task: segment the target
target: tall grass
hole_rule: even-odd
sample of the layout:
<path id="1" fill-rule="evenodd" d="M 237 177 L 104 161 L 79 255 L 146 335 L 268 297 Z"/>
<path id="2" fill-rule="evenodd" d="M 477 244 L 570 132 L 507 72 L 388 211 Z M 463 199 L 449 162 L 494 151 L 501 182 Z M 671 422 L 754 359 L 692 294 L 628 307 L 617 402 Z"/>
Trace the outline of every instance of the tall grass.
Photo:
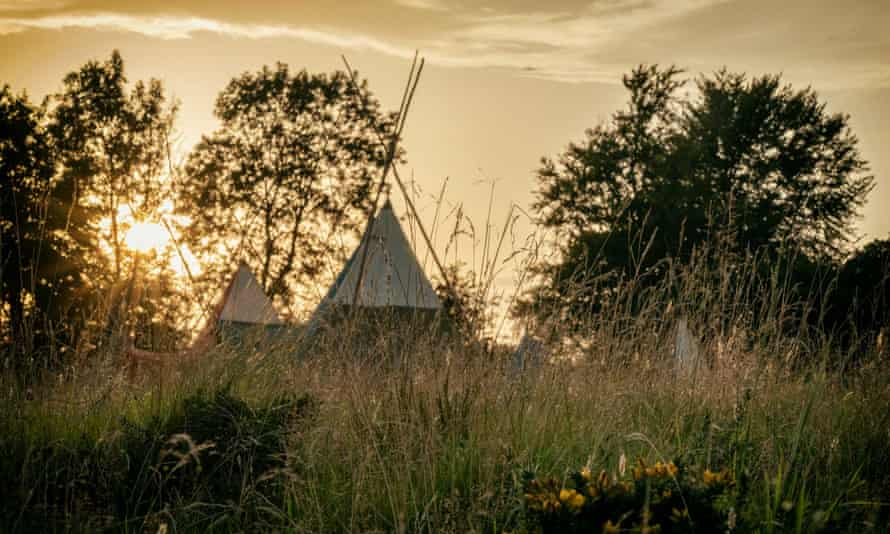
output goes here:
<path id="1" fill-rule="evenodd" d="M 829 365 L 841 357 L 825 333 L 789 326 L 791 318 L 821 305 L 789 290 L 778 269 L 766 269 L 758 257 L 720 259 L 719 253 L 672 269 L 663 283 L 651 285 L 628 279 L 595 314 L 568 325 L 554 319 L 541 325 L 551 332 L 548 363 L 518 374 L 511 369 L 510 347 L 465 343 L 450 336 L 412 335 L 409 342 L 394 342 L 391 335 L 336 336 L 316 344 L 286 343 L 257 350 L 251 345 L 217 348 L 199 359 L 128 381 L 113 350 L 71 373 L 26 390 L 4 377 L 0 421 L 1 530 L 28 530 L 378 532 L 522 532 L 536 529 L 524 505 L 522 484 L 531 476 L 561 477 L 584 466 L 618 472 L 623 459 L 672 460 L 692 471 L 729 469 L 735 476 L 733 529 L 739 532 L 884 531 L 890 498 L 890 394 L 886 347 L 875 345 L 848 366 Z M 674 324 L 682 314 L 701 340 L 703 363 L 693 374 L 678 373 L 672 357 Z M 579 284 L 598 283 L 590 273 Z"/>

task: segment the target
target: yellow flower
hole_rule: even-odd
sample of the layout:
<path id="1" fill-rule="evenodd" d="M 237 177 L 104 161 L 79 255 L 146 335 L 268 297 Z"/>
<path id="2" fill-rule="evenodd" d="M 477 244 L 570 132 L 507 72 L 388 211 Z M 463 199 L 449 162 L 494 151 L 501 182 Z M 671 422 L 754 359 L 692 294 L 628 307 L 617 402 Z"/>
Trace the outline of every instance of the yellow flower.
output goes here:
<path id="1" fill-rule="evenodd" d="M 667 499 L 671 497 L 672 495 L 672 491 L 669 487 L 668 489 L 665 489 L 662 494 L 663 498 Z"/>
<path id="2" fill-rule="evenodd" d="M 708 469 L 706 469 L 703 474 L 703 480 L 706 485 L 710 485 L 719 480 L 719 475 L 713 472 Z"/>
<path id="3" fill-rule="evenodd" d="M 592 478 L 592 474 L 589 468 L 586 467 L 581 470 L 581 475 L 585 480 L 590 481 Z"/>
<path id="4" fill-rule="evenodd" d="M 565 502 L 571 499 L 575 493 L 575 490 L 563 489 L 561 491 L 560 489 L 559 499 L 560 501 Z"/>
<path id="5" fill-rule="evenodd" d="M 584 506 L 585 498 L 581 493 L 577 493 L 569 500 L 568 505 L 575 510 L 579 510 Z"/>
<path id="6" fill-rule="evenodd" d="M 615 524 L 610 521 L 612 520 L 608 520 L 603 526 L 603 534 L 614 534 L 620 532 L 620 524 Z"/>
<path id="7" fill-rule="evenodd" d="M 643 475 L 643 471 L 641 467 L 634 467 L 632 470 L 632 474 L 634 479 L 636 480 L 640 480 L 641 479 Z"/>
<path id="8" fill-rule="evenodd" d="M 677 466 L 672 462 L 667 463 L 667 470 L 671 477 L 676 477 L 677 474 L 679 470 Z"/>
<path id="9" fill-rule="evenodd" d="M 654 471 L 656 475 L 660 477 L 667 473 L 666 467 L 661 461 L 657 461 L 654 467 Z"/>

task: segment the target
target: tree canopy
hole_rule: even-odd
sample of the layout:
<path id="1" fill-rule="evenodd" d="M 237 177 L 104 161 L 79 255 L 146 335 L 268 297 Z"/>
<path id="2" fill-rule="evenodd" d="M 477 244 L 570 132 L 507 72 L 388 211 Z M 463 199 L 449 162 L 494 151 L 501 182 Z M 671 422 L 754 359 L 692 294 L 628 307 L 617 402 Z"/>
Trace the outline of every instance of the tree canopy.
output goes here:
<path id="1" fill-rule="evenodd" d="M 281 302 L 291 302 L 297 286 L 310 287 L 315 278 L 324 274 L 332 253 L 343 247 L 342 236 L 363 221 L 369 208 L 371 184 L 384 164 L 385 149 L 378 140 L 392 129 L 394 116 L 382 113 L 364 83 L 356 87 L 348 73 L 312 74 L 304 70 L 294 73 L 283 63 L 234 78 L 216 100 L 215 113 L 223 125 L 213 134 L 203 137 L 188 158 L 182 190 L 183 210 L 193 219 L 186 233 L 189 245 L 210 269 L 206 277 L 215 284 L 230 271 L 234 261 L 241 258 L 251 266 L 267 294 Z"/>
<path id="2" fill-rule="evenodd" d="M 48 266 L 58 267 L 61 258 L 57 249 L 51 246 L 50 239 L 56 229 L 50 226 L 59 219 L 48 217 L 48 210 L 54 207 L 53 190 L 54 162 L 51 142 L 42 126 L 43 113 L 41 109 L 31 104 L 25 95 L 15 95 L 7 85 L 0 88 L 0 282 L 0 305 L 8 311 L 8 342 L 17 347 L 25 354 L 33 354 L 35 333 L 44 326 L 41 316 L 46 312 L 55 292 Z"/>
<path id="3" fill-rule="evenodd" d="M 94 253 L 104 241 L 111 251 L 112 269 L 97 269 L 94 275 L 109 274 L 112 281 L 119 282 L 125 273 L 125 254 L 123 243 L 122 212 L 129 211 L 133 217 L 143 217 L 153 212 L 161 203 L 164 190 L 163 178 L 168 172 L 168 144 L 176 111 L 176 103 L 168 105 L 161 81 L 153 79 L 147 82 L 138 81 L 128 92 L 123 60 L 118 51 L 114 51 L 106 62 L 90 61 L 63 79 L 63 90 L 51 99 L 50 121 L 48 129 L 56 144 L 62 169 L 59 185 L 68 191 L 77 221 L 70 245 L 78 249 L 80 254 L 96 262 L 103 259 Z M 108 223 L 107 230 L 99 225 L 102 220 Z"/>
<path id="4" fill-rule="evenodd" d="M 543 225 L 554 229 L 562 236 L 561 259 L 543 268 L 547 282 L 536 297 L 537 304 L 567 300 L 571 281 L 589 271 L 612 273 L 614 279 L 643 272 L 657 277 L 660 263 L 667 258 L 683 261 L 697 248 L 718 234 L 727 237 L 733 252 L 793 247 L 813 260 L 840 260 L 854 238 L 852 223 L 873 184 L 844 114 L 831 114 L 812 89 L 795 90 L 775 76 L 750 77 L 725 71 L 697 78 L 692 96 L 683 95 L 682 71 L 674 67 L 640 66 L 622 79 L 629 94 L 628 108 L 614 114 L 611 121 L 588 130 L 584 141 L 571 143 L 556 159 L 543 158 L 534 207 Z M 591 307 L 591 295 L 582 295 L 568 305 L 581 309 Z"/>

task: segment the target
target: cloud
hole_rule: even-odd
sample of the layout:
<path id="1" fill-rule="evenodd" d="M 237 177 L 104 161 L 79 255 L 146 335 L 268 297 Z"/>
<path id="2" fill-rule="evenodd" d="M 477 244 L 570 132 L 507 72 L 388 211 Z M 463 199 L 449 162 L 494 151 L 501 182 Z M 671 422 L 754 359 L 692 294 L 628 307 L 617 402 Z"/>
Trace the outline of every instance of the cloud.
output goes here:
<path id="1" fill-rule="evenodd" d="M 58 0 L 0 0 L 0 13 L 5 12 L 29 12 L 45 10 L 61 9 L 70 3 L 68 1 Z"/>
<path id="2" fill-rule="evenodd" d="M 314 43 L 349 49 L 365 49 L 400 57 L 411 57 L 413 52 L 367 36 L 283 25 L 240 24 L 198 17 L 141 16 L 105 13 L 84 15 L 57 15 L 29 18 L 0 18 L 0 34 L 17 33 L 28 29 L 61 30 L 72 28 L 81 28 L 128 32 L 166 40 L 189 39 L 201 32 L 213 33 L 237 38 L 258 39 L 284 38 L 301 40 Z"/>
<path id="3" fill-rule="evenodd" d="M 637 63 L 674 63 L 695 71 L 708 71 L 726 65 L 733 70 L 786 73 L 794 83 L 814 84 L 823 89 L 890 86 L 890 38 L 884 37 L 888 16 L 875 4 L 850 9 L 822 0 L 815 8 L 807 2 L 790 0 L 779 9 L 769 0 L 750 0 L 744 4 L 727 0 L 560 0 L 544 4 L 529 0 L 488 0 L 485 8 L 435 0 L 394 0 L 377 6 L 338 4 L 335 12 L 320 0 L 307 0 L 297 8 L 277 10 L 274 20 L 268 20 L 270 10 L 258 7 L 245 14 L 223 0 L 213 2 L 215 13 L 204 3 L 176 7 L 168 0 L 143 5 L 143 12 L 126 12 L 112 5 L 94 13 L 72 6 L 46 11 L 64 0 L 27 0 L 24 11 L 0 13 L 0 35 L 35 29 L 56 30 L 83 28 L 136 33 L 159 39 L 187 39 L 206 33 L 249 39 L 294 39 L 349 50 L 367 50 L 407 59 L 418 48 L 431 64 L 449 67 L 504 69 L 520 76 L 567 82 L 619 83 L 621 75 Z M 193 14 L 185 16 L 171 14 L 180 11 Z"/>
<path id="4" fill-rule="evenodd" d="M 405 7 L 421 10 L 442 12 L 445 11 L 450 11 L 447 5 L 439 0 L 394 0 L 395 4 Z"/>

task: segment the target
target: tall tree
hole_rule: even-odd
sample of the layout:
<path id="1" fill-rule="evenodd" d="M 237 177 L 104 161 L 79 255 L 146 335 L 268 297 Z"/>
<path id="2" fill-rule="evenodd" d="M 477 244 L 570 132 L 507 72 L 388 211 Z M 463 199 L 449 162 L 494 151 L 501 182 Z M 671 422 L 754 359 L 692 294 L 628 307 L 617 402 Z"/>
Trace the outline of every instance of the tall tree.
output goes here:
<path id="1" fill-rule="evenodd" d="M 0 284 L 0 302 L 7 315 L 7 323 L 3 337 L 23 354 L 29 354 L 33 351 L 35 322 L 39 312 L 35 298 L 39 282 L 38 269 L 43 256 L 49 256 L 53 251 L 48 240 L 46 221 L 47 195 L 51 192 L 54 169 L 50 145 L 41 125 L 41 111 L 30 103 L 25 95 L 15 96 L 7 85 L 0 88 Z"/>
<path id="2" fill-rule="evenodd" d="M 742 252 L 763 247 L 773 250 L 790 243 L 813 259 L 838 259 L 853 238 L 851 222 L 873 184 L 844 114 L 829 114 L 812 89 L 796 90 L 782 83 L 778 76 L 748 77 L 723 71 L 698 78 L 696 97 L 681 98 L 679 89 L 685 84 L 678 69 L 641 66 L 622 79 L 629 93 L 629 108 L 615 114 L 610 122 L 588 130 L 585 141 L 571 144 L 556 160 L 545 158 L 538 174 L 539 187 L 534 205 L 544 225 L 558 230 L 565 239 L 560 261 L 543 268 L 547 281 L 537 296 L 537 304 L 561 302 L 573 295 L 571 306 L 580 311 L 594 307 L 596 299 L 575 283 L 577 275 L 593 269 L 613 273 L 615 277 L 645 274 L 657 277 L 664 258 L 686 259 L 696 247 L 718 234 L 729 239 L 731 250 Z"/>
<path id="3" fill-rule="evenodd" d="M 95 254 L 100 242 L 107 243 L 111 257 L 110 281 L 116 282 L 122 280 L 126 258 L 123 240 L 122 215 L 129 211 L 138 216 L 152 212 L 161 203 L 162 177 L 167 171 L 168 142 L 176 112 L 176 104 L 168 104 L 161 82 L 155 78 L 147 82 L 138 81 L 128 92 L 123 60 L 118 51 L 114 51 L 106 62 L 91 61 L 65 77 L 63 91 L 52 98 L 49 129 L 57 145 L 63 174 L 62 181 L 70 191 L 73 205 L 81 212 L 80 222 L 70 244 L 98 264 L 102 259 Z M 101 226 L 107 220 L 107 230 Z"/>
<path id="4" fill-rule="evenodd" d="M 284 63 L 234 78 L 216 100 L 215 114 L 223 124 L 219 130 L 203 138 L 187 160 L 182 209 L 192 218 L 186 234 L 191 248 L 202 257 L 209 279 L 217 283 L 240 257 L 254 269 L 265 292 L 281 302 L 292 296 L 298 282 L 309 282 L 323 272 L 330 253 L 342 247 L 341 235 L 358 227 L 369 204 L 371 184 L 384 164 L 385 152 L 378 139 L 392 129 L 394 116 L 382 113 L 364 81 L 357 90 L 347 73 L 311 74 L 304 70 L 293 74 Z"/>

